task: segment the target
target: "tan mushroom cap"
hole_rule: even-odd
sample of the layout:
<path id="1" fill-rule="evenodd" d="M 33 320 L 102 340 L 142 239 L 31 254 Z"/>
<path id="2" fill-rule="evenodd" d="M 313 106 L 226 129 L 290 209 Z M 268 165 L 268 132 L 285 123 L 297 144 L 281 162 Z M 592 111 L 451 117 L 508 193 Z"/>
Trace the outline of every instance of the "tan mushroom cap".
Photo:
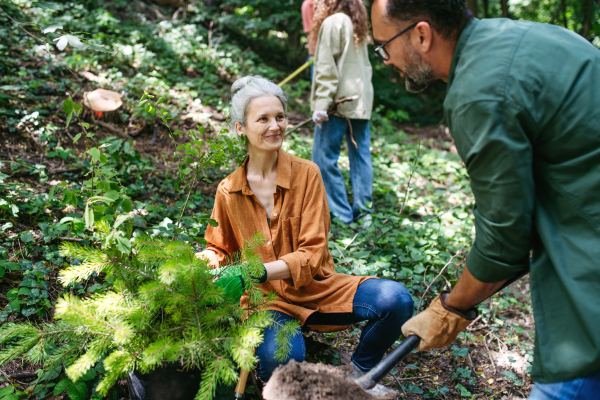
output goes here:
<path id="1" fill-rule="evenodd" d="M 83 98 L 84 96 L 84 105 L 91 109 L 95 111 L 101 111 L 106 112 L 113 111 L 119 108 L 122 104 L 121 95 L 118 93 L 113 91 L 102 89 L 97 89 L 91 92 L 85 92 Z"/>

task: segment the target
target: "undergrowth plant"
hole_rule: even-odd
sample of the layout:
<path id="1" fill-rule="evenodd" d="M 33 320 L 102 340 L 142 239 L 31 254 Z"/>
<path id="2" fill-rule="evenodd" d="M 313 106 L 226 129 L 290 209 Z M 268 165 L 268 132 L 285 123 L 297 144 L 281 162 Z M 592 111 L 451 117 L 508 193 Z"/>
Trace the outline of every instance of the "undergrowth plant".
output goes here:
<path id="1" fill-rule="evenodd" d="M 251 369 L 257 360 L 252 350 L 262 342 L 262 329 L 273 322 L 266 308 L 274 299 L 274 295 L 265 296 L 246 279 L 249 296 L 248 308 L 243 308 L 238 304 L 227 301 L 221 288 L 216 287 L 213 282 L 223 270 L 210 270 L 206 261 L 195 257 L 196 250 L 190 245 L 179 241 L 144 236 L 137 238 L 130 253 L 123 252 L 117 244 L 109 244 L 99 248 L 64 242 L 60 247 L 61 256 L 84 261 L 61 272 L 60 281 L 65 286 L 86 280 L 93 274 L 105 274 L 106 278 L 112 289 L 83 298 L 67 294 L 58 300 L 53 322 L 38 324 L 27 322 L 5 324 L 0 331 L 0 344 L 7 346 L 0 353 L 0 366 L 22 356 L 31 363 L 43 365 L 45 370 L 54 370 L 68 359 L 66 373 L 73 382 L 77 382 L 102 359 L 105 374 L 95 390 L 105 397 L 118 380 L 134 370 L 145 373 L 167 362 L 177 362 L 185 369 L 196 368 L 202 370 L 202 380 L 196 399 L 211 399 L 219 383 L 232 384 L 237 380 L 237 368 Z M 258 274 L 259 260 L 252 250 L 263 242 L 261 236 L 254 236 L 236 258 L 248 276 Z M 100 240 L 105 239 L 111 234 L 111 228 L 105 219 L 95 223 Z"/>

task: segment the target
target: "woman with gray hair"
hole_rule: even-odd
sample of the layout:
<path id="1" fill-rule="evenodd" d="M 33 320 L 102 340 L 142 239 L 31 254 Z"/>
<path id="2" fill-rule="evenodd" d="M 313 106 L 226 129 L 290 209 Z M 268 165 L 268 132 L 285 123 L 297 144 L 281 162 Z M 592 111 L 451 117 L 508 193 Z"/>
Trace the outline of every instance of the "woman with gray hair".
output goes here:
<path id="1" fill-rule="evenodd" d="M 332 256 L 328 247 L 330 219 L 327 197 L 319 169 L 313 162 L 290 155 L 281 149 L 286 129 L 286 97 L 277 85 L 259 76 L 250 76 L 239 79 L 232 87 L 231 118 L 234 129 L 247 145 L 248 156 L 241 166 L 219 184 L 211 218 L 219 222 L 217 227 L 207 226 L 205 238 L 209 244 L 200 256 L 208 260 L 211 266 L 218 267 L 226 258 L 241 249 L 245 240 L 251 238 L 258 230 L 265 236 L 265 243 L 255 250 L 265 265 L 261 275 L 255 277 L 262 293 L 276 292 L 278 296 L 271 308 L 275 322 L 265 330 L 263 343 L 255 350 L 259 360 L 257 371 L 261 380 L 267 380 L 280 362 L 275 359 L 277 348 L 275 337 L 281 326 L 296 319 L 302 325 L 325 332 L 340 330 L 352 324 L 367 320 L 360 342 L 353 356 L 351 369 L 357 374 L 367 372 L 382 358 L 386 351 L 400 335 L 402 324 L 412 316 L 414 302 L 406 289 L 397 282 L 336 273 Z M 242 294 L 244 286 L 243 276 L 233 275 L 219 278 L 218 285 L 224 287 L 224 298 L 247 303 Z M 287 359 L 304 360 L 306 346 L 299 329 L 289 338 L 290 350 Z"/>

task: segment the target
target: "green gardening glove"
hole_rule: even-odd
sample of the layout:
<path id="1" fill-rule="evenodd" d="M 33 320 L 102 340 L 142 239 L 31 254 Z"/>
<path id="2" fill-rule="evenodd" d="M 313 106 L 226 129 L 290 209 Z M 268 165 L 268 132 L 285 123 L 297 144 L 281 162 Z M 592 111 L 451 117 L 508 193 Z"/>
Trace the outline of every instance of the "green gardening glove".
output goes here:
<path id="1" fill-rule="evenodd" d="M 227 267 L 222 277 L 215 281 L 215 286 L 218 287 L 223 288 L 225 299 L 234 303 L 239 303 L 242 296 L 245 290 L 244 274 L 242 272 L 242 266 L 237 265 Z M 266 282 L 267 276 L 267 271 L 261 263 L 262 269 L 262 274 L 260 277 L 252 276 L 260 283 Z"/>

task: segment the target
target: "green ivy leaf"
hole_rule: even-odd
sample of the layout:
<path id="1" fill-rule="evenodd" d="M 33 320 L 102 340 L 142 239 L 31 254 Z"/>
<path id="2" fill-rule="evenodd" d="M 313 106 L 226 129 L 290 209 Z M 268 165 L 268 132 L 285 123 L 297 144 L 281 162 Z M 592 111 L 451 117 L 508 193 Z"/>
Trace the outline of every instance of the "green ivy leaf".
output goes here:
<path id="1" fill-rule="evenodd" d="M 29 232 L 23 232 L 20 237 L 22 242 L 28 243 L 32 241 L 34 236 L 33 237 L 33 233 Z"/>
<path id="2" fill-rule="evenodd" d="M 210 226 L 214 227 L 218 227 L 218 222 L 216 220 L 212 219 L 208 219 L 208 221 L 207 221 Z"/>
<path id="3" fill-rule="evenodd" d="M 82 134 L 83 133 L 78 133 L 80 134 L 77 134 L 73 140 L 73 143 L 75 143 L 81 138 Z"/>
<path id="4" fill-rule="evenodd" d="M 78 380 L 83 381 L 88 381 L 94 379 L 96 376 L 96 370 L 93 368 L 91 368 Z"/>
<path id="5" fill-rule="evenodd" d="M 69 396 L 72 400 L 85 400 L 87 396 L 88 391 L 87 386 L 84 382 L 76 382 L 69 386 L 67 392 Z"/>
<path id="6" fill-rule="evenodd" d="M 72 383 L 70 380 L 65 378 L 58 382 L 54 388 L 53 392 L 54 396 L 57 396 L 64 392 Z"/>
<path id="7" fill-rule="evenodd" d="M 18 312 L 20 311 L 20 307 L 21 303 L 17 298 L 9 303 L 9 305 L 12 311 Z"/>
<path id="8" fill-rule="evenodd" d="M 471 397 L 472 395 L 464 386 L 459 383 L 454 387 L 460 390 L 460 393 L 462 397 Z"/>

